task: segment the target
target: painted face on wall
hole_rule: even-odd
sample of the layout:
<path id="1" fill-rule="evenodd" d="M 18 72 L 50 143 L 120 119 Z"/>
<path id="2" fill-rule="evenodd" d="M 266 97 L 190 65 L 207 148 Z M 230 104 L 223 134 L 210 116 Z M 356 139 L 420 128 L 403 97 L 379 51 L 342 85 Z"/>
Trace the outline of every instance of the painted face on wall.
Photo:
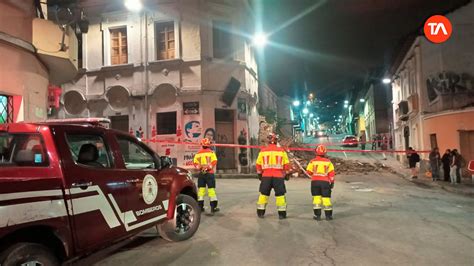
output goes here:
<path id="1" fill-rule="evenodd" d="M 197 138 L 201 135 L 201 131 L 200 122 L 198 121 L 189 121 L 185 126 L 185 133 L 187 138 L 191 138 L 193 139 Z"/>
<path id="2" fill-rule="evenodd" d="M 206 138 L 210 140 L 211 142 L 215 140 L 215 132 L 213 128 L 209 128 L 207 129 L 206 130 L 204 136 Z"/>

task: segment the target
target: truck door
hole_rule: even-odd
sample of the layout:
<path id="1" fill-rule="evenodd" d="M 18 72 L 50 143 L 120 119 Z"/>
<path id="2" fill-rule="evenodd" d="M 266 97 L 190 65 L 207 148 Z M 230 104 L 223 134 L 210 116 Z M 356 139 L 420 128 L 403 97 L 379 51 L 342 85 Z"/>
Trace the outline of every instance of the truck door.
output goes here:
<path id="1" fill-rule="evenodd" d="M 124 135 L 117 134 L 116 137 L 118 148 L 121 154 L 121 171 L 125 172 L 128 179 L 132 180 L 134 184 L 132 187 L 133 191 L 129 195 L 128 199 L 129 209 L 120 211 L 125 212 L 126 219 L 125 224 L 126 231 L 130 231 L 141 228 L 156 222 L 165 218 L 168 207 L 169 187 L 173 177 L 164 177 L 159 175 L 158 160 L 153 151 L 145 145 L 134 138 Z"/>
<path id="2" fill-rule="evenodd" d="M 108 139 L 110 133 L 103 129 L 89 127 L 85 128 L 75 127 L 71 130 L 64 127 L 55 128 L 58 149 L 62 158 L 63 171 L 68 199 L 68 203 L 72 220 L 76 245 L 79 250 L 89 250 L 97 248 L 125 235 L 126 231 L 123 224 L 124 217 L 114 211 L 115 208 L 125 208 L 127 204 L 127 196 L 130 192 L 130 185 L 124 174 L 117 169 L 117 164 Z"/>

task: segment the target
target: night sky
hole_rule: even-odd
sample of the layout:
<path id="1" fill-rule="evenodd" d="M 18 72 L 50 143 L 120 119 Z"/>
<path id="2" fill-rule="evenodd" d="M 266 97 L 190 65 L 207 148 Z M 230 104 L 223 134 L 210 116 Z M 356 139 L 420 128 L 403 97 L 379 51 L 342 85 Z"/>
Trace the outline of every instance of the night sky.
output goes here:
<path id="1" fill-rule="evenodd" d="M 263 28 L 265 32 L 270 32 L 286 21 L 307 10 L 308 14 L 294 23 L 276 32 L 270 36 L 270 41 L 274 43 L 265 47 L 262 73 L 268 84 L 280 95 L 296 96 L 303 93 L 304 84 L 305 80 L 309 91 L 316 92 L 316 97 L 325 101 L 342 100 L 347 90 L 356 87 L 357 81 L 361 81 L 369 70 L 380 67 L 387 68 L 393 59 L 394 53 L 408 35 L 418 32 L 426 19 L 435 14 L 442 14 L 470 1 L 462 0 L 330 0 L 326 1 L 318 0 L 257 0 L 263 2 L 262 11 Z"/>

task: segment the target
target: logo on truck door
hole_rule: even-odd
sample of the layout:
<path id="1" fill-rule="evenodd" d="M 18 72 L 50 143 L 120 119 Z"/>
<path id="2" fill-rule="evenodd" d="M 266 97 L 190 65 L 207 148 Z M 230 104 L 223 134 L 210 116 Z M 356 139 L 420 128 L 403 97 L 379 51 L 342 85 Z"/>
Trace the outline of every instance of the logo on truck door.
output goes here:
<path id="1" fill-rule="evenodd" d="M 156 179 L 152 175 L 148 174 L 144 177 L 144 178 L 142 186 L 142 191 L 143 199 L 146 204 L 151 204 L 156 200 L 158 192 L 158 187 Z"/>

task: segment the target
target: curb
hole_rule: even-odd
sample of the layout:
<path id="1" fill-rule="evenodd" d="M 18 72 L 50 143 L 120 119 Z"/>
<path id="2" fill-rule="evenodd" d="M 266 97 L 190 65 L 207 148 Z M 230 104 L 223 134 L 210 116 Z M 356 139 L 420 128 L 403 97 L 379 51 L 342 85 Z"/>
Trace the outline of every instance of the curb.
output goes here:
<path id="1" fill-rule="evenodd" d="M 453 193 L 464 196 L 470 197 L 474 197 L 474 189 L 471 190 L 473 191 L 467 191 L 459 189 L 456 188 L 448 185 L 442 184 L 435 182 L 427 181 L 423 181 L 419 179 L 411 179 L 411 177 L 403 175 L 403 174 L 397 172 L 396 176 L 397 175 L 408 181 L 413 183 L 420 184 L 428 186 L 432 188 L 438 188 L 443 190 L 447 192 Z M 443 181 L 437 181 L 440 182 L 445 182 Z"/>

